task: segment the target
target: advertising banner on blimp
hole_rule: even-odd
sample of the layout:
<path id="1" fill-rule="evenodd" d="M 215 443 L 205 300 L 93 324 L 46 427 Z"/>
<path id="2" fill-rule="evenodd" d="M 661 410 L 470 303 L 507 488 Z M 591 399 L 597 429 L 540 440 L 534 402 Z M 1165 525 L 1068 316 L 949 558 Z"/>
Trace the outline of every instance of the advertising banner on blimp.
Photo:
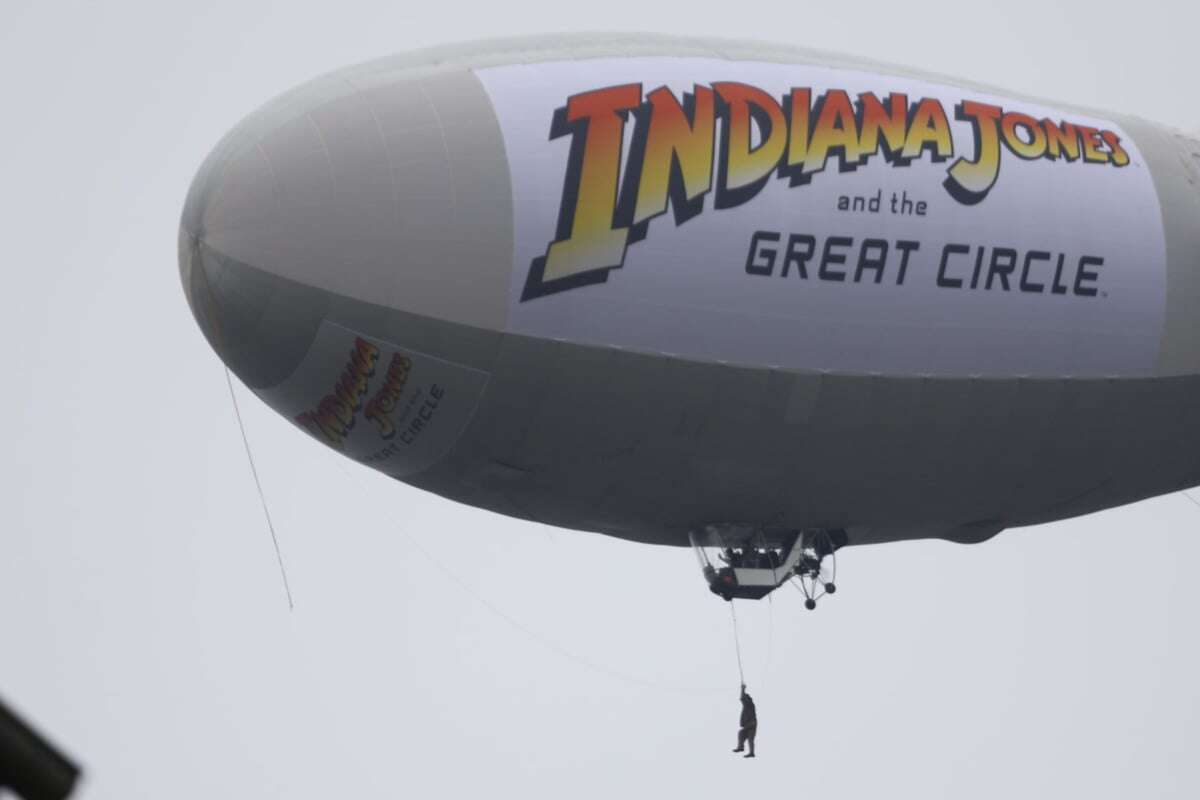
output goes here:
<path id="1" fill-rule="evenodd" d="M 743 365 L 886 374 L 1078 376 L 1145 375 L 1153 368 L 1163 324 L 1166 262 L 1163 222 L 1152 177 L 1132 139 L 1114 122 L 958 88 L 858 71 L 713 59 L 652 57 L 526 64 L 478 70 L 501 125 L 512 181 L 515 244 L 510 327 L 516 333 Z"/>

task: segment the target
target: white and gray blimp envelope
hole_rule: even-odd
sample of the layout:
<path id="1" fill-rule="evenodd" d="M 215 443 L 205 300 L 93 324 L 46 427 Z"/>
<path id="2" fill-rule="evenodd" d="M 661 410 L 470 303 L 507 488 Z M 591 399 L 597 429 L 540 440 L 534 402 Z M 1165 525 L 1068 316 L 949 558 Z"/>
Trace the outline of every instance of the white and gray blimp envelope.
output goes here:
<path id="1" fill-rule="evenodd" d="M 952 79 L 791 48 L 650 36 L 576 36 L 459 46 L 388 58 L 319 78 L 276 99 L 238 124 L 205 161 L 185 202 L 180 241 L 182 279 L 195 318 L 218 355 L 260 398 L 329 448 L 417 487 L 502 514 L 654 544 L 731 543 L 784 553 L 793 537 L 820 530 L 835 547 L 925 536 L 977 542 L 1003 529 L 1074 516 L 1200 483 L 1200 141 L 1140 119 L 1018 96 Z"/>

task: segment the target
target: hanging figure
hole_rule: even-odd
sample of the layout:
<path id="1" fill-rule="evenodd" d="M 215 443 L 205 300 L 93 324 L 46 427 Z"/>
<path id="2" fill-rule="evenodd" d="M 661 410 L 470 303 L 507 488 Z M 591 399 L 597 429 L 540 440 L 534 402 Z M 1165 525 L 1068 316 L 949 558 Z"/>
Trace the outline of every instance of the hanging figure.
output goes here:
<path id="1" fill-rule="evenodd" d="M 742 706 L 737 746 L 732 752 L 742 752 L 748 743 L 748 751 L 744 757 L 749 758 L 755 757 L 755 740 L 757 725 L 756 708 L 753 700 L 746 690 L 746 685 L 742 683 L 740 699 Z"/>

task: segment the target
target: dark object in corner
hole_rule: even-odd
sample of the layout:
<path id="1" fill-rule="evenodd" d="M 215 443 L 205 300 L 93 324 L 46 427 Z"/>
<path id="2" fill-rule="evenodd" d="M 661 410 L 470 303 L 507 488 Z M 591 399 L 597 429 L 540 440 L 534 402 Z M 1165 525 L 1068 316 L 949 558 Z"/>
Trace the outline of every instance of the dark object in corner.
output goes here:
<path id="1" fill-rule="evenodd" d="M 64 800 L 70 796 L 77 783 L 80 769 L 0 702 L 0 790 L 10 790 L 25 800 Z"/>

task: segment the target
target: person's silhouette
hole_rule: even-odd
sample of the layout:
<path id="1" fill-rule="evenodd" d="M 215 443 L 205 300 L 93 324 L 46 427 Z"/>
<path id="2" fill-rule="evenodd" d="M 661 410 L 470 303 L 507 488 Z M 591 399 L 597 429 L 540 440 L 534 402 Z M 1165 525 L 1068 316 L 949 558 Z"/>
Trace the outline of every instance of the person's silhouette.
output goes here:
<path id="1" fill-rule="evenodd" d="M 746 686 L 742 683 L 740 698 L 742 706 L 737 746 L 732 752 L 742 752 L 748 744 L 748 751 L 744 758 L 755 758 L 755 741 L 757 725 L 756 707 L 752 698 L 746 691 Z"/>

